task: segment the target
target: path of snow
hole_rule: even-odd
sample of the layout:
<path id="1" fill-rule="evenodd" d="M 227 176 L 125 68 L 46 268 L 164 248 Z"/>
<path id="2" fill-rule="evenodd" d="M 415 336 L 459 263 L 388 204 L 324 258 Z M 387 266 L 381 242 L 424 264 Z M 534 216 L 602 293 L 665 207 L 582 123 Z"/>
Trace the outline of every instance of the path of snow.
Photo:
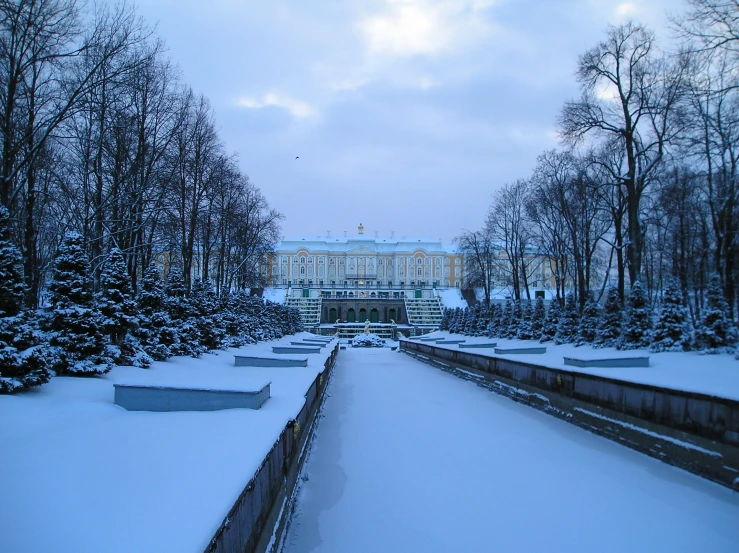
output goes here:
<path id="1" fill-rule="evenodd" d="M 313 335 L 305 333 L 273 341 L 195 358 L 179 357 L 156 363 L 149 370 L 118 366 L 104 378 L 56 377 L 40 388 L 15 396 L 0 396 L 0 553 L 202 553 L 238 497 L 286 425 L 302 409 L 305 394 L 331 352 L 332 343 L 319 354 L 309 355 L 309 367 L 291 368 L 234 367 L 234 354 L 272 356 L 271 346 Z M 271 382 L 271 396 L 260 410 L 240 409 L 206 412 L 129 412 L 113 403 L 113 382 L 130 382 L 233 389 L 250 388 L 266 380 Z"/>
<path id="2" fill-rule="evenodd" d="M 593 553 L 686 552 L 736 553 L 739 549 L 739 494 L 478 387 L 388 349 L 347 350 L 340 353 L 311 455 L 304 469 L 306 475 L 286 542 L 285 553 L 357 553 L 542 552 Z"/>

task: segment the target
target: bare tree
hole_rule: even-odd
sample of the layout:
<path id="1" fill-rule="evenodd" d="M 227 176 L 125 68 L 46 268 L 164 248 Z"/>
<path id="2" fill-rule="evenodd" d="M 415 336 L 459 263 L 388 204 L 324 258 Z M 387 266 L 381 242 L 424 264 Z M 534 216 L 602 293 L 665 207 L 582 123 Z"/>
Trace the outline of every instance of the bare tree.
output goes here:
<path id="1" fill-rule="evenodd" d="M 486 226 L 482 230 L 474 231 L 464 231 L 460 236 L 455 238 L 460 252 L 464 257 L 465 263 L 465 287 L 482 287 L 485 295 L 484 306 L 490 307 L 491 292 L 495 281 L 495 271 L 499 264 L 498 253 L 500 248 L 496 243 L 490 229 Z"/>
<path id="2" fill-rule="evenodd" d="M 580 57 L 577 76 L 582 88 L 581 100 L 566 103 L 560 118 L 562 137 L 572 144 L 576 144 L 589 135 L 610 141 L 611 145 L 617 145 L 625 161 L 623 174 L 614 175 L 624 192 L 628 225 L 628 243 L 627 256 L 629 276 L 632 284 L 638 279 L 641 272 L 643 243 L 644 239 L 641 221 L 641 200 L 649 184 L 651 174 L 663 158 L 666 145 L 678 131 L 675 114 L 680 96 L 683 66 L 670 64 L 657 51 L 653 34 L 643 27 L 630 22 L 621 26 L 608 28 L 607 39 Z"/>
<path id="3" fill-rule="evenodd" d="M 529 281 L 542 259 L 533 248 L 533 238 L 532 225 L 526 215 L 526 201 L 529 190 L 529 183 L 525 180 L 518 180 L 505 186 L 495 194 L 486 223 L 486 230 L 500 245 L 501 250 L 505 253 L 506 259 L 498 261 L 499 265 L 508 276 L 514 299 L 522 299 L 522 291 L 530 299 Z"/>

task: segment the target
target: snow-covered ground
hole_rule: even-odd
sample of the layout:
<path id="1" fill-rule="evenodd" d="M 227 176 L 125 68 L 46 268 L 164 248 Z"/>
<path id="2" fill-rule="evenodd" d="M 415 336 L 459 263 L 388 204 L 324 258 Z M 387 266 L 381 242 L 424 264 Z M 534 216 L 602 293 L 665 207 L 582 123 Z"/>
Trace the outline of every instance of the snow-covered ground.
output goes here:
<path id="1" fill-rule="evenodd" d="M 234 367 L 234 354 L 271 356 L 271 345 L 296 339 L 293 335 L 284 339 L 206 355 L 196 359 L 180 357 L 153 365 L 150 370 L 119 366 L 103 378 L 54 377 L 49 384 L 17 396 L 0 396 L 0 550 L 4 553 L 129 553 L 202 552 L 287 423 L 298 414 L 304 403 L 304 395 L 330 353 L 330 345 L 320 354 L 310 354 L 307 368 Z M 264 380 L 271 381 L 271 397 L 260 410 L 238 409 L 208 412 L 130 412 L 113 404 L 113 382 L 129 382 L 220 388 L 250 388 Z"/>
<path id="2" fill-rule="evenodd" d="M 597 375 L 615 379 L 739 400 L 739 362 L 730 354 L 707 355 L 696 352 L 674 352 L 650 353 L 646 350 L 634 350 L 622 351 L 611 348 L 596 349 L 591 346 L 583 346 L 577 347 L 572 344 L 555 345 L 551 342 L 542 344 L 537 341 L 527 341 L 480 337 L 472 337 L 440 331 L 427 335 L 430 337 L 464 339 L 466 343 L 484 343 L 496 342 L 500 348 L 547 346 L 546 354 L 522 354 L 497 356 L 574 372 Z M 650 356 L 650 367 L 618 368 L 581 368 L 564 364 L 564 357 L 586 358 L 617 357 L 631 357 L 634 356 Z M 479 348 L 463 350 L 468 353 L 495 356 L 493 349 Z M 432 342 L 435 346 L 455 350 L 460 350 L 457 344 L 436 344 Z"/>
<path id="3" fill-rule="evenodd" d="M 266 299 L 275 303 L 284 304 L 285 300 L 286 290 L 278 288 L 264 288 L 262 296 L 265 300 Z"/>
<path id="4" fill-rule="evenodd" d="M 389 349 L 348 349 L 339 355 L 316 439 L 304 470 L 307 481 L 303 482 L 284 553 L 469 552 L 506 552 L 629 553 L 648 552 L 692 553 L 696 551 L 736 553 L 739 549 L 739 495 L 729 490 L 442 372 Z"/>
<path id="5" fill-rule="evenodd" d="M 466 301 L 462 296 L 460 289 L 454 288 L 438 289 L 438 291 L 444 307 L 448 309 L 461 308 L 469 307 Z"/>

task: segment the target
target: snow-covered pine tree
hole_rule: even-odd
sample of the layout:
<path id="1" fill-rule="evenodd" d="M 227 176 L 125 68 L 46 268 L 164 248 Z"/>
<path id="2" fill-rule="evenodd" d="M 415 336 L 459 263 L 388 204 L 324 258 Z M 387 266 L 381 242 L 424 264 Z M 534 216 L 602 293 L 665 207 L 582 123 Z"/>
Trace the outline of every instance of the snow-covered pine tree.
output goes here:
<path id="1" fill-rule="evenodd" d="M 22 254 L 12 241 L 8 210 L 0 204 L 0 317 L 11 317 L 16 315 L 22 310 L 25 289 L 22 266 Z"/>
<path id="2" fill-rule="evenodd" d="M 546 310 L 543 297 L 539 295 L 536 299 L 531 321 L 531 330 L 532 338 L 537 340 L 541 339 L 542 331 L 546 314 Z"/>
<path id="3" fill-rule="evenodd" d="M 94 308 L 89 275 L 89 262 L 83 246 L 82 236 L 75 232 L 66 234 L 56 256 L 50 289 L 52 310 L 51 327 L 52 334 L 51 345 L 61 348 L 61 364 L 56 369 L 63 374 L 81 376 L 89 376 L 103 374 L 111 369 L 104 355 L 105 342 L 100 329 L 100 313 Z"/>
<path id="4" fill-rule="evenodd" d="M 554 339 L 556 335 L 560 320 L 562 316 L 562 310 L 558 299 L 556 298 L 552 300 L 548 309 L 542 326 L 540 342 L 546 342 Z"/>
<path id="5" fill-rule="evenodd" d="M 679 285 L 676 279 L 669 279 L 666 284 L 661 303 L 661 308 L 653 330 L 650 351 L 654 352 L 673 351 L 687 351 L 690 347 L 690 336 L 689 321 L 687 311 L 683 305 Z"/>
<path id="6" fill-rule="evenodd" d="M 102 331 L 108 335 L 113 345 L 118 345 L 135 323 L 138 308 L 133 298 L 131 281 L 122 252 L 117 248 L 113 248 L 108 255 L 100 278 L 101 290 L 96 296 L 96 305 L 102 315 Z"/>
<path id="7" fill-rule="evenodd" d="M 710 276 L 706 293 L 706 302 L 701 319 L 695 330 L 695 339 L 697 348 L 706 353 L 718 353 L 732 350 L 737 340 L 737 328 L 728 316 L 729 309 L 725 299 L 720 279 L 715 273 Z"/>
<path id="8" fill-rule="evenodd" d="M 474 336 L 478 337 L 480 336 L 484 336 L 489 322 L 490 311 L 488 307 L 481 305 L 475 327 L 474 332 Z"/>
<path id="9" fill-rule="evenodd" d="M 651 310 L 648 304 L 648 298 L 639 280 L 636 280 L 632 286 L 630 292 L 625 316 L 625 320 L 623 330 L 623 338 L 619 345 L 619 349 L 628 350 L 649 347 L 651 340 Z"/>
<path id="10" fill-rule="evenodd" d="M 444 331 L 448 331 L 449 328 L 450 310 L 449 308 L 443 308 L 443 312 L 442 319 L 441 321 L 439 330 Z"/>
<path id="11" fill-rule="evenodd" d="M 498 337 L 504 338 L 508 336 L 511 331 L 511 327 L 513 323 L 513 304 L 510 298 L 508 298 L 502 310 L 498 330 Z"/>
<path id="12" fill-rule="evenodd" d="M 517 299 L 512 302 L 512 306 L 511 311 L 509 322 L 505 336 L 507 338 L 514 338 L 518 335 L 519 325 L 521 324 L 522 314 L 522 307 L 520 299 Z"/>
<path id="13" fill-rule="evenodd" d="M 578 331 L 580 322 L 580 314 L 574 293 L 570 292 L 566 296 L 565 309 L 558 326 L 554 340 L 555 344 L 563 344 L 572 343 L 576 341 Z"/>
<path id="14" fill-rule="evenodd" d="M 601 319 L 601 309 L 591 293 L 590 293 L 583 309 L 580 319 L 576 342 L 576 346 L 580 346 L 586 344 L 592 344 L 595 340 L 599 323 Z"/>
<path id="15" fill-rule="evenodd" d="M 133 332 L 146 352 L 152 359 L 161 361 L 167 359 L 173 355 L 169 348 L 170 345 L 178 343 L 179 340 L 173 324 L 164 306 L 164 291 L 159 269 L 153 261 L 143 274 L 136 298 L 138 309 L 138 323 Z"/>
<path id="16" fill-rule="evenodd" d="M 9 213 L 5 207 L 0 206 L 0 393 L 15 393 L 48 382 L 52 375 L 51 369 L 52 363 L 45 363 L 39 352 L 33 356 L 34 347 L 39 343 L 34 334 L 36 330 L 26 311 L 22 311 L 25 288 L 22 271 L 22 255 L 12 241 L 9 223 Z"/>
<path id="17" fill-rule="evenodd" d="M 464 310 L 460 307 L 456 307 L 450 325 L 450 333 L 460 333 L 460 329 L 463 322 L 463 318 Z"/>
<path id="18" fill-rule="evenodd" d="M 496 304 L 491 304 L 490 311 L 490 318 L 486 332 L 486 336 L 490 338 L 496 338 L 499 334 L 499 329 L 501 313 L 501 307 Z"/>
<path id="19" fill-rule="evenodd" d="M 195 318 L 196 313 L 188 297 L 187 289 L 180 269 L 172 266 L 166 280 L 164 303 L 173 325 L 173 329 L 178 339 L 169 346 L 170 352 L 174 355 L 186 355 L 197 357 L 206 350 L 201 344 L 201 339 Z"/>
<path id="20" fill-rule="evenodd" d="M 474 313 L 473 308 L 466 307 L 464 311 L 464 324 L 462 325 L 461 334 L 468 335 L 468 337 L 471 333 L 471 329 L 474 325 Z"/>
<path id="21" fill-rule="evenodd" d="M 617 287 L 611 287 L 608 291 L 606 300 L 600 322 L 598 326 L 594 343 L 594 347 L 600 348 L 607 347 L 617 347 L 621 339 L 623 323 L 623 315 L 621 298 Z"/>
<path id="22" fill-rule="evenodd" d="M 193 284 L 190 296 L 191 298 L 191 303 L 196 314 L 195 319 L 195 324 L 198 330 L 201 345 L 209 350 L 218 349 L 221 345 L 225 336 L 225 331 L 222 319 L 218 310 L 218 299 L 210 281 L 204 281 L 197 277 Z M 280 326 L 282 322 L 278 317 L 274 317 L 276 326 Z M 279 332 L 282 332 L 281 327 Z"/>
<path id="23" fill-rule="evenodd" d="M 532 329 L 533 313 L 533 308 L 531 300 L 522 301 L 522 314 L 518 329 L 517 338 L 523 340 L 529 340 L 534 338 Z"/>

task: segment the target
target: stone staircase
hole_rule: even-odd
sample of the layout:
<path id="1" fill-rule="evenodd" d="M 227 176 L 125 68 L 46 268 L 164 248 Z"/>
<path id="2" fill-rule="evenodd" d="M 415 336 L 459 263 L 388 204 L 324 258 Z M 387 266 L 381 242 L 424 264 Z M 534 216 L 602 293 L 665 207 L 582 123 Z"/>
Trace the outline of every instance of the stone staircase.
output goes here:
<path id="1" fill-rule="evenodd" d="M 441 323 L 443 314 L 442 311 L 441 301 L 438 297 L 428 298 L 411 298 L 405 297 L 405 303 L 406 311 L 410 325 L 415 327 L 434 328 L 438 328 Z"/>
<path id="2" fill-rule="evenodd" d="M 320 323 L 322 302 L 321 298 L 286 297 L 286 306 L 290 307 L 294 307 L 299 310 L 302 323 L 305 328 L 318 326 Z"/>

